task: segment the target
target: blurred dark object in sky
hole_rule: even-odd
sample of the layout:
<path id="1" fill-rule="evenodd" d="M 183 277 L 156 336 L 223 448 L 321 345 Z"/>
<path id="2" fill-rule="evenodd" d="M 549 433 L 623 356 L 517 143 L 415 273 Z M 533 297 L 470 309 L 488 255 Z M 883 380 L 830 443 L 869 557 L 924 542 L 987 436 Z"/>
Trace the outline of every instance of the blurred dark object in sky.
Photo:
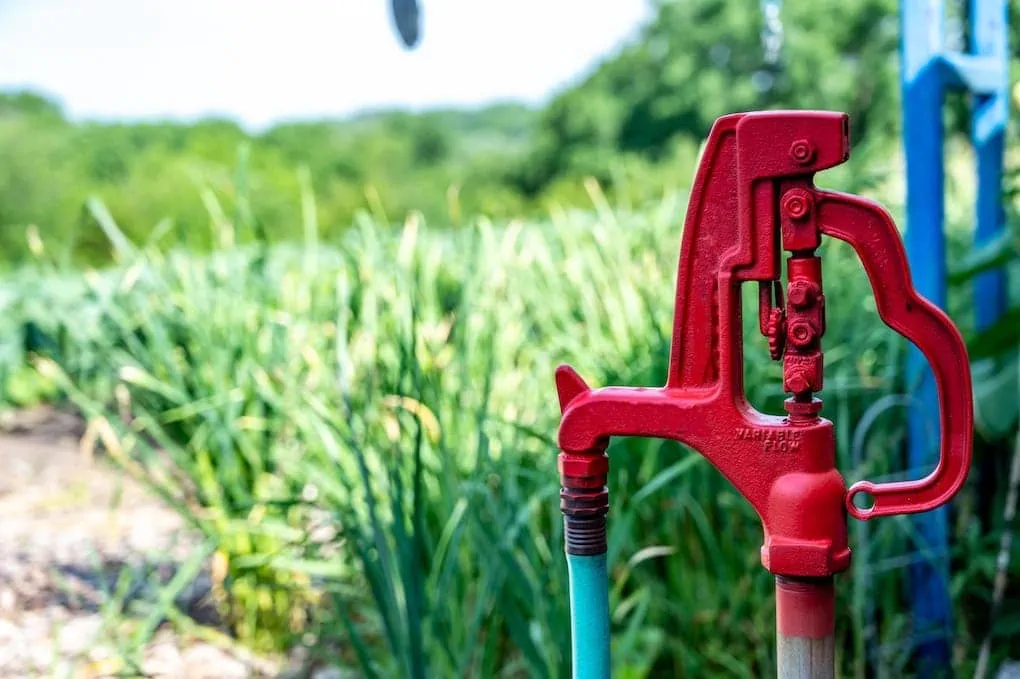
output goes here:
<path id="1" fill-rule="evenodd" d="M 420 39 L 421 29 L 421 13 L 417 0 L 391 0 L 392 17 L 404 46 L 410 49 L 416 47 Z"/>

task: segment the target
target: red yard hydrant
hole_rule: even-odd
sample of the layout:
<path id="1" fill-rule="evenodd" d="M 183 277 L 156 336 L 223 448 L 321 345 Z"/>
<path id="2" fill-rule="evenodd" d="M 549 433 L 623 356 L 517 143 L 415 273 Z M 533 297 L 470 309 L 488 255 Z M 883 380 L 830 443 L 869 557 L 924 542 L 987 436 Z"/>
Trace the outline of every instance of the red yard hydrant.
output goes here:
<path id="1" fill-rule="evenodd" d="M 604 556 L 608 503 L 606 447 L 611 436 L 643 436 L 677 440 L 707 457 L 754 507 L 763 524 L 762 564 L 776 576 L 780 677 L 833 677 L 833 576 L 849 567 L 846 513 L 858 519 L 927 511 L 949 501 L 965 481 L 970 462 L 973 418 L 969 363 L 962 337 L 945 314 L 914 291 L 901 239 L 891 218 L 882 207 L 861 197 L 815 189 L 812 175 L 847 161 L 849 155 L 848 116 L 824 111 L 768 111 L 724 116 L 713 125 L 692 189 L 683 232 L 669 370 L 664 388 L 614 387 L 590 389 L 571 367 L 562 366 L 555 375 L 562 415 L 559 431 L 561 491 L 568 557 Z M 881 484 L 862 481 L 847 489 L 835 462 L 833 424 L 820 416 L 823 381 L 822 342 L 826 309 L 821 260 L 816 254 L 822 234 L 844 240 L 856 250 L 869 277 L 880 316 L 886 324 L 919 347 L 932 366 L 940 401 L 941 457 L 936 470 L 921 480 Z M 753 281 L 759 284 L 759 325 L 775 360 L 782 359 L 786 415 L 766 415 L 753 409 L 744 396 L 740 284 Z M 785 298 L 780 280 L 782 251 L 788 252 Z M 872 504 L 862 509 L 853 499 L 866 494 Z M 575 672 L 586 661 L 575 648 Z M 574 621 L 574 641 L 587 632 Z"/>

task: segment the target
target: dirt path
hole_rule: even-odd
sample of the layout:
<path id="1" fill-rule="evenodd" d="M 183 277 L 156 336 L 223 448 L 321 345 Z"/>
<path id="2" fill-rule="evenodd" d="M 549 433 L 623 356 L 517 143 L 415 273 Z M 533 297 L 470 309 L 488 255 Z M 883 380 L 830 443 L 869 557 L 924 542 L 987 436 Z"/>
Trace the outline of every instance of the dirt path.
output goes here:
<path id="1" fill-rule="evenodd" d="M 179 517 L 102 460 L 89 461 L 78 449 L 83 426 L 76 417 L 46 409 L 6 417 L 0 428 L 0 677 L 70 677 L 82 679 L 112 675 L 111 648 L 103 639 L 113 631 L 103 620 L 104 589 L 114 591 L 118 576 L 127 568 L 132 568 L 139 586 L 152 576 L 166 582 L 175 567 L 195 546 L 195 538 L 183 530 Z M 225 679 L 265 676 L 267 663 L 259 663 L 261 671 L 211 644 L 180 639 L 164 629 L 145 647 L 143 669 L 148 675 L 168 679 Z M 192 603 L 201 606 L 200 591 Z"/>

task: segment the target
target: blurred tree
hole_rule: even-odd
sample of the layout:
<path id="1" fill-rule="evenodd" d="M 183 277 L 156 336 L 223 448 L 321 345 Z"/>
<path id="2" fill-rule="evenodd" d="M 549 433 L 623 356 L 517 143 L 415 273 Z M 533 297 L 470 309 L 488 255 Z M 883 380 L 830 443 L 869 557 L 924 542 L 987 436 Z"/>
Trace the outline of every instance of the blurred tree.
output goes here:
<path id="1" fill-rule="evenodd" d="M 297 168 L 309 168 L 325 238 L 345 230 L 359 210 L 372 209 L 399 223 L 410 210 L 420 210 L 431 225 L 459 224 L 482 212 L 496 219 L 545 212 L 550 204 L 589 204 L 582 179 L 595 176 L 612 197 L 634 202 L 651 200 L 688 182 L 699 144 L 718 115 L 743 110 L 784 107 L 841 109 L 851 114 L 854 160 L 881 166 L 899 138 L 898 0 L 784 0 L 780 14 L 783 39 L 776 63 L 771 63 L 762 40 L 764 20 L 758 0 L 654 0 L 654 16 L 634 41 L 610 56 L 581 81 L 560 91 L 542 111 L 505 102 L 476 110 L 438 110 L 421 113 L 370 111 L 346 119 L 284 123 L 252 135 L 231 120 L 211 119 L 189 124 L 163 121 L 125 124 L 68 122 L 58 104 L 32 92 L 0 93 L 0 230 L 1 262 L 16 261 L 25 254 L 24 227 L 35 222 L 48 245 L 73 251 L 80 260 L 94 261 L 105 256 L 104 239 L 83 207 L 89 195 L 99 195 L 128 236 L 144 241 L 159 221 L 173 218 L 172 238 L 189 247 L 207 247 L 214 235 L 211 196 L 229 218 L 246 213 L 237 237 L 299 237 Z M 957 97 L 946 118 L 954 129 L 966 128 L 967 100 Z M 417 4 L 392 4 L 393 13 L 409 11 L 419 21 Z M 855 182 L 871 181 L 858 167 L 845 173 Z M 1020 21 L 1010 27 L 1014 52 L 1020 44 Z M 243 168 L 238 168 L 239 147 L 251 146 Z M 1020 10 L 1020 0 L 1011 0 L 1012 11 Z"/>
<path id="2" fill-rule="evenodd" d="M 643 29 L 640 39 L 606 62 L 585 82 L 560 94 L 543 113 L 536 136 L 535 161 L 521 172 L 520 187 L 531 196 L 559 174 L 586 173 L 605 179 L 615 151 L 634 152 L 659 160 L 674 137 L 703 138 L 717 116 L 736 111 L 781 107 L 838 109 L 850 113 L 855 141 L 870 134 L 894 136 L 898 111 L 898 17 L 896 0 L 802 0 L 783 3 L 784 40 L 778 68 L 768 68 L 761 38 L 763 19 L 758 0 L 658 0 L 655 19 Z"/>
<path id="3" fill-rule="evenodd" d="M 432 224 L 451 223 L 449 191 L 457 185 L 457 220 L 484 212 L 498 218 L 516 214 L 526 209 L 506 177 L 509 168 L 522 161 L 534 124 L 536 111 L 522 105 L 502 104 L 473 111 L 440 110 L 419 114 L 388 111 L 364 113 L 345 120 L 285 123 L 253 136 L 231 120 L 208 119 L 189 124 L 166 122 L 128 123 L 69 122 L 55 103 L 33 92 L 0 93 L 0 145 L 6 158 L 0 168 L 0 261 L 15 262 L 26 255 L 25 228 L 35 222 L 48 248 L 70 249 L 80 261 L 99 261 L 108 256 L 108 244 L 84 205 L 92 194 L 102 199 L 121 228 L 133 239 L 144 242 L 160 220 L 173 219 L 172 244 L 202 248 L 214 242 L 212 199 L 227 217 L 233 219 L 243 203 L 252 215 L 234 226 L 238 239 L 257 237 L 284 238 L 300 234 L 298 168 L 307 167 L 311 172 L 322 228 L 327 237 L 348 228 L 358 210 L 374 208 L 366 192 L 375 192 L 386 215 L 399 223 L 410 210 L 421 210 Z M 243 168 L 237 168 L 240 147 L 252 147 Z"/>

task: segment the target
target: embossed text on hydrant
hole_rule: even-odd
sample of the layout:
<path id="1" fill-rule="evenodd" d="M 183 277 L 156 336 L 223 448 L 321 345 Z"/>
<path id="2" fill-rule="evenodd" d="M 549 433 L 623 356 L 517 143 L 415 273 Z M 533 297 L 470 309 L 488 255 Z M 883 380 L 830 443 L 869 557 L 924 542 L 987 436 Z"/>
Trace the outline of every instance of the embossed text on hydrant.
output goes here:
<path id="1" fill-rule="evenodd" d="M 800 448 L 801 431 L 782 429 L 760 429 L 741 427 L 736 429 L 737 439 L 760 441 L 765 452 L 795 452 Z"/>

